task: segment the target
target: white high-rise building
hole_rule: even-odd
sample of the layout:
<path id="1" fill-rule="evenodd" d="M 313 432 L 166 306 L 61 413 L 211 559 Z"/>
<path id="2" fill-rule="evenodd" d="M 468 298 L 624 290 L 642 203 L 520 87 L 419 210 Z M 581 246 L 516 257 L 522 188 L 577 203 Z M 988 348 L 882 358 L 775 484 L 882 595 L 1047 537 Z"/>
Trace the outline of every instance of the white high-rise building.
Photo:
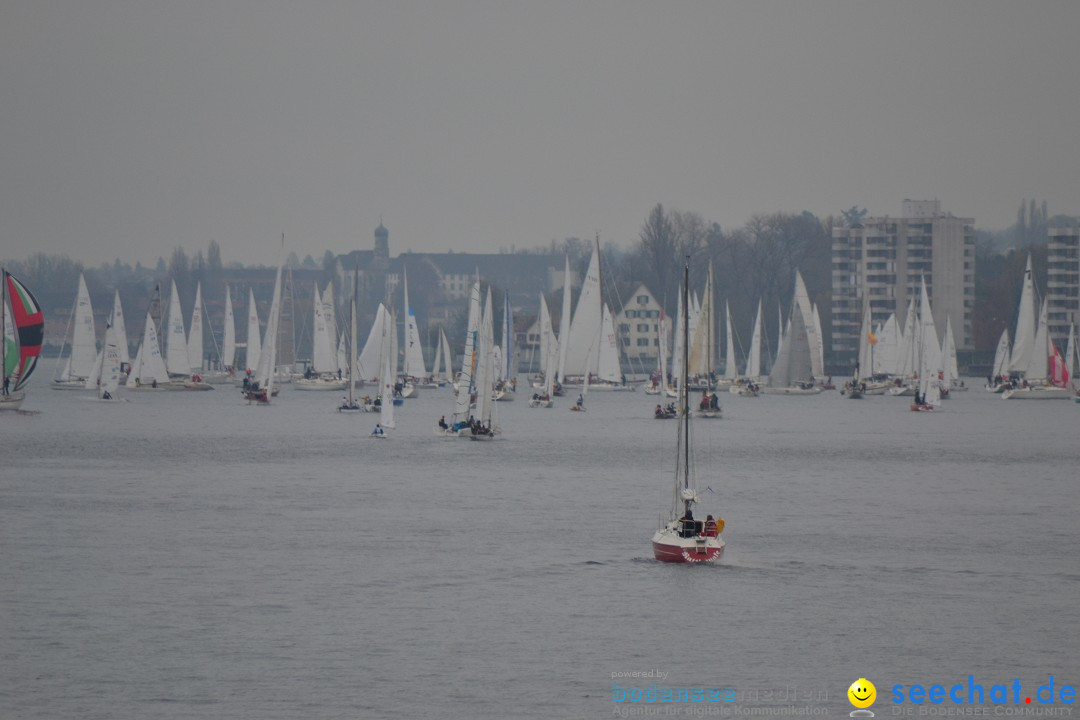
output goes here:
<path id="1" fill-rule="evenodd" d="M 903 200 L 901 217 L 865 217 L 851 227 L 834 227 L 832 231 L 833 266 L 832 279 L 832 350 L 838 353 L 854 353 L 858 351 L 863 305 L 868 298 L 874 324 L 882 323 L 894 312 L 902 327 L 909 300 L 918 296 L 920 279 L 925 277 L 939 335 L 944 333 L 946 317 L 950 318 L 958 350 L 972 349 L 972 314 L 974 305 L 975 241 L 974 219 L 956 217 L 942 211 L 939 200 L 925 201 Z"/>
<path id="2" fill-rule="evenodd" d="M 1064 353 L 1070 325 L 1080 322 L 1080 218 L 1074 218 L 1072 222 L 1049 228 L 1048 234 L 1047 285 L 1048 320 L 1048 329 L 1059 350 Z"/>

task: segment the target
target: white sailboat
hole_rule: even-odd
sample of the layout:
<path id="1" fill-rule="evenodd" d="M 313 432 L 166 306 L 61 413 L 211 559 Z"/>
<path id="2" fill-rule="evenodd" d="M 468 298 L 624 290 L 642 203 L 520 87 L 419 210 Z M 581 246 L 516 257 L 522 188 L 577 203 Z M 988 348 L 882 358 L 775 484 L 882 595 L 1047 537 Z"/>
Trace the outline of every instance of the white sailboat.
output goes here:
<path id="1" fill-rule="evenodd" d="M 203 328 L 202 324 L 203 310 L 201 291 L 201 282 L 197 282 L 196 292 L 187 344 L 187 352 L 190 369 L 193 375 L 201 374 L 203 367 Z"/>
<path id="2" fill-rule="evenodd" d="M 258 368 L 261 354 L 261 329 L 253 289 L 249 287 L 249 299 L 247 319 L 246 350 L 245 368 L 252 373 Z"/>
<path id="3" fill-rule="evenodd" d="M 214 383 L 229 382 L 235 378 L 235 362 L 237 346 L 235 320 L 229 285 L 226 283 L 223 329 L 223 341 L 219 366 L 217 371 L 205 376 L 206 381 Z"/>
<path id="4" fill-rule="evenodd" d="M 80 273 L 76 299 L 73 305 L 69 323 L 71 327 L 71 350 L 63 364 L 59 365 L 52 385 L 53 389 L 83 389 L 93 373 L 97 353 L 96 346 L 96 334 L 92 307 L 84 276 Z M 61 349 L 60 358 L 64 358 L 64 351 L 67 346 L 67 332 L 65 332 L 65 342 Z"/>
<path id="5" fill-rule="evenodd" d="M 910 407 L 911 411 L 928 412 L 941 410 L 941 389 L 937 369 L 940 365 L 940 352 L 933 315 L 924 277 L 921 283 L 919 314 L 919 325 L 921 336 L 918 342 L 918 376 L 919 380 L 918 391 Z"/>
<path id="6" fill-rule="evenodd" d="M 311 364 L 304 376 L 293 381 L 294 389 L 308 391 L 339 391 L 346 388 L 347 380 L 342 377 L 338 367 L 334 342 L 326 312 L 327 305 L 324 301 L 316 282 L 313 289 L 312 313 L 313 317 L 312 346 L 312 357 Z M 327 291 L 332 291 L 329 285 Z"/>
<path id="7" fill-rule="evenodd" d="M 1010 388 L 1001 394 L 1002 399 L 1046 400 L 1053 399 L 1065 399 L 1072 397 L 1073 393 L 1069 386 L 1070 375 L 1065 368 L 1065 363 L 1048 333 L 1048 304 L 1045 299 L 1041 305 L 1039 319 L 1029 357 L 1029 361 L 1022 380 L 1017 387 Z"/>
<path id="8" fill-rule="evenodd" d="M 760 390 L 765 394 L 794 395 L 800 396 L 818 394 L 823 390 L 815 384 L 817 356 L 813 312 L 806 289 L 800 274 L 796 270 L 796 287 L 791 310 L 776 361 L 769 376 L 769 384 Z"/>
<path id="9" fill-rule="evenodd" d="M 1010 340 L 1007 326 L 1002 332 L 995 353 L 990 381 L 985 387 L 988 392 L 1001 393 L 1008 389 L 1008 372 L 1011 364 L 1010 351 Z"/>
<path id="10" fill-rule="evenodd" d="M 760 298 L 754 323 L 744 376 L 729 387 L 729 392 L 733 394 L 750 397 L 758 397 L 761 381 L 761 373 L 762 313 L 762 302 Z M 729 351 L 729 361 L 734 363 L 734 350 Z M 733 344 L 732 334 L 729 330 L 728 337 L 728 343 Z M 728 308 L 728 322 L 730 325 L 730 312 Z"/>
<path id="11" fill-rule="evenodd" d="M 139 347 L 125 386 L 127 390 L 151 390 L 164 389 L 171 384 L 169 376 L 158 342 L 156 324 L 149 309 L 145 321 L 143 338 Z"/>
<path id="12" fill-rule="evenodd" d="M 401 392 L 402 398 L 414 398 L 418 396 L 418 386 L 426 380 L 428 375 L 423 355 L 423 351 L 419 332 L 414 310 L 409 301 L 408 290 L 407 272 L 403 272 L 403 285 L 405 314 L 404 333 L 405 344 L 403 377 Z"/>
<path id="13" fill-rule="evenodd" d="M 475 420 L 471 410 L 474 381 L 475 364 L 473 360 L 477 355 L 481 321 L 480 300 L 480 284 L 478 279 L 472 286 L 470 292 L 467 331 L 466 333 L 462 367 L 455 390 L 455 399 L 451 422 L 447 424 L 443 421 L 435 430 L 437 436 L 466 438 L 471 436 Z"/>
<path id="14" fill-rule="evenodd" d="M 282 283 L 282 266 L 279 262 L 276 274 L 273 295 L 266 328 L 260 345 L 259 362 L 253 376 L 253 381 L 247 390 L 246 396 L 250 404 L 269 405 L 273 397 L 277 394 L 275 366 L 275 360 L 277 353 L 278 334 L 281 311 Z"/>
<path id="15" fill-rule="evenodd" d="M 449 345 L 444 329 L 440 326 L 440 347 L 442 351 L 443 361 L 443 366 L 442 374 L 437 377 L 437 382 L 440 388 L 452 382 L 453 378 L 452 363 L 452 357 Z"/>
<path id="16" fill-rule="evenodd" d="M 544 296 L 541 292 L 540 299 L 539 333 L 540 337 L 540 363 L 543 382 L 539 392 L 534 393 L 529 403 L 530 408 L 553 408 L 553 394 L 554 376 L 557 371 L 555 364 L 558 353 L 558 348 L 554 336 L 550 313 Z"/>
<path id="17" fill-rule="evenodd" d="M 704 522 L 693 517 L 693 506 L 701 502 L 695 486 L 695 480 L 691 465 L 690 419 L 687 376 L 689 372 L 688 359 L 685 354 L 683 363 L 678 372 L 680 379 L 678 386 L 680 391 L 678 403 L 679 425 L 673 499 L 669 517 L 654 534 L 651 541 L 654 557 L 661 562 L 680 563 L 713 562 L 721 557 L 725 544 L 721 536 L 725 523 L 723 518 L 708 515 Z M 689 268 L 687 264 L 684 269 L 683 302 L 683 323 L 684 345 L 688 343 L 689 337 L 687 317 Z"/>
<path id="18" fill-rule="evenodd" d="M 481 319 L 477 349 L 476 393 L 475 416 L 476 422 L 470 432 L 470 438 L 474 440 L 489 440 L 501 434 L 501 430 L 495 423 L 494 380 L 495 376 L 494 355 L 494 319 L 490 285 L 486 295 L 483 313 Z"/>
<path id="19" fill-rule="evenodd" d="M 108 402 L 117 402 L 123 399 L 118 397 L 117 391 L 121 376 L 121 355 L 118 335 L 112 323 L 107 323 L 104 337 L 100 363 L 95 377 L 88 380 L 88 384 L 93 383 L 91 389 L 95 390 L 96 399 Z"/>
<path id="20" fill-rule="evenodd" d="M 504 292 L 502 335 L 502 344 L 495 348 L 497 361 L 495 391 L 494 400 L 499 401 L 512 401 L 516 392 L 516 369 L 514 361 L 512 334 L 513 322 L 509 296 L 509 292 Z"/>
<path id="21" fill-rule="evenodd" d="M 129 352 L 125 321 L 122 306 L 118 289 L 114 291 L 114 303 L 111 322 L 117 341 L 119 347 L 121 366 L 121 372 L 125 374 L 130 371 L 131 365 L 131 358 Z"/>
<path id="22" fill-rule="evenodd" d="M 357 324 L 356 315 L 357 311 L 358 271 L 354 270 L 353 293 L 350 306 L 350 321 L 349 344 L 347 363 L 347 393 L 338 409 L 339 412 L 348 413 L 359 413 L 368 409 L 356 401 L 354 393 L 356 384 L 354 380 L 357 376 Z"/>
<path id="23" fill-rule="evenodd" d="M 396 425 L 395 416 L 394 389 L 397 377 L 393 365 L 391 357 L 393 345 L 389 338 L 384 338 L 382 345 L 382 365 L 379 378 L 380 420 L 371 436 L 378 439 L 386 439 L 385 429 L 394 429 Z M 396 328 L 391 324 L 383 328 L 392 332 L 396 332 Z"/>
<path id="24" fill-rule="evenodd" d="M 565 256 L 565 263 L 562 302 L 558 339 L 559 345 L 559 357 L 556 376 L 553 386 L 553 395 L 558 396 L 562 394 L 562 385 L 565 381 L 567 368 L 567 354 L 571 323 L 571 296 L 570 269 L 568 256 Z"/>

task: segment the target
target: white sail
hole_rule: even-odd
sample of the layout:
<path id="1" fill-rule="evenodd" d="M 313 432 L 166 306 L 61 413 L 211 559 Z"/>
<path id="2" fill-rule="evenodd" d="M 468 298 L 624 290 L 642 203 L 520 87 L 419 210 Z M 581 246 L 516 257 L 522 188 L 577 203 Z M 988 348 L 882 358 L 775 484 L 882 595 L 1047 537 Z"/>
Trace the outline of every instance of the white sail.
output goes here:
<path id="1" fill-rule="evenodd" d="M 810 301 L 807 289 L 799 271 L 796 269 L 795 284 L 795 304 L 801 316 L 802 325 L 805 329 L 811 366 L 810 373 L 811 377 L 820 377 L 824 376 L 823 361 L 823 352 L 820 337 L 820 320 L 815 320 L 816 316 L 814 307 Z M 806 379 L 797 377 L 795 379 Z"/>
<path id="2" fill-rule="evenodd" d="M 864 310 L 860 332 L 859 345 L 858 364 L 856 380 L 861 381 L 866 379 L 873 375 L 873 361 L 871 356 L 872 350 L 870 339 L 872 332 L 872 323 L 869 302 L 864 303 Z"/>
<path id="3" fill-rule="evenodd" d="M 426 378 L 427 374 L 418 327 L 414 311 L 409 301 L 407 273 L 404 273 L 404 288 L 405 326 L 405 343 L 404 376 L 421 379 Z"/>
<path id="4" fill-rule="evenodd" d="M 1009 334 L 1007 326 L 1002 332 L 995 353 L 993 364 L 993 370 L 992 374 L 994 378 L 999 378 L 1002 374 L 1007 374 L 1010 366 Z"/>
<path id="5" fill-rule="evenodd" d="M 566 373 L 571 376 L 583 376 L 588 372 L 596 372 L 596 366 L 590 367 L 588 361 L 590 356 L 595 360 L 598 354 L 591 352 L 592 346 L 601 336 L 600 329 L 602 317 L 601 292 L 599 262 L 599 252 L 594 249 L 571 322 L 566 351 Z"/>
<path id="6" fill-rule="evenodd" d="M 1047 321 L 1048 317 L 1047 303 L 1044 299 L 1041 308 L 1038 323 L 1024 378 L 1030 382 L 1040 382 L 1048 379 L 1049 354 L 1047 350 L 1049 345 Z"/>
<path id="7" fill-rule="evenodd" d="M 97 353 L 90 375 L 85 379 L 84 388 L 87 389 L 94 389 L 98 386 L 100 379 L 100 375 L 103 362 L 103 350 Z"/>
<path id="8" fill-rule="evenodd" d="M 83 381 L 92 375 L 97 353 L 96 344 L 96 334 L 91 303 L 87 287 L 83 276 L 80 272 L 76 301 L 73 310 L 71 345 L 71 352 L 65 367 L 58 379 Z"/>
<path id="9" fill-rule="evenodd" d="M 327 334 L 326 338 L 329 349 L 331 361 L 328 372 L 336 373 L 347 366 L 341 359 L 342 353 L 337 350 L 343 346 L 338 341 L 338 334 L 335 310 L 335 303 L 333 281 L 331 280 L 327 285 L 322 295 L 325 322 L 327 327 Z"/>
<path id="10" fill-rule="evenodd" d="M 102 353 L 102 363 L 98 380 L 98 396 L 102 397 L 107 393 L 111 396 L 115 395 L 121 375 L 121 357 L 119 341 L 115 328 L 112 324 L 108 324 L 106 328 Z"/>
<path id="11" fill-rule="evenodd" d="M 683 313 L 683 293 L 678 293 L 677 310 L 674 332 L 674 344 L 671 367 L 673 372 L 673 379 L 677 384 L 678 376 L 677 370 L 683 367 L 684 345 L 684 336 L 687 334 L 683 332 L 684 317 L 689 316 L 688 312 Z"/>
<path id="12" fill-rule="evenodd" d="M 540 307 L 538 325 L 540 360 L 540 372 L 544 375 L 545 379 L 555 370 L 549 366 L 550 337 L 547 330 L 551 327 L 551 321 L 545 297 L 542 292 L 540 295 Z"/>
<path id="13" fill-rule="evenodd" d="M 483 312 L 480 323 L 479 336 L 479 341 L 477 345 L 477 365 L 475 386 L 476 390 L 476 400 L 475 415 L 480 422 L 489 426 L 493 407 L 493 384 L 494 370 L 493 355 L 494 345 L 493 312 L 490 286 L 486 294 Z"/>
<path id="14" fill-rule="evenodd" d="M 921 335 L 919 352 L 922 359 L 920 365 L 920 379 L 928 372 L 935 378 L 941 370 L 941 353 L 932 310 L 924 277 L 921 283 L 920 310 L 919 321 L 921 329 Z"/>
<path id="15" fill-rule="evenodd" d="M 391 356 L 393 343 L 389 333 L 397 332 L 395 327 L 391 322 L 383 325 L 384 334 L 380 343 L 381 351 L 381 368 L 379 374 L 379 383 L 381 400 L 380 409 L 380 421 L 383 427 L 392 429 L 396 426 L 394 416 L 394 388 L 396 380 L 396 374 Z"/>
<path id="16" fill-rule="evenodd" d="M 126 329 L 122 307 L 118 289 L 114 294 L 114 304 L 112 318 L 112 323 L 114 331 L 120 351 L 121 362 L 126 365 L 130 366 L 131 362 L 131 358 L 129 352 Z"/>
<path id="17" fill-rule="evenodd" d="M 254 372 L 258 368 L 261 354 L 261 331 L 253 289 L 249 288 L 249 299 L 246 344 L 246 368 Z"/>
<path id="18" fill-rule="evenodd" d="M 694 330 L 691 341 L 690 372 L 697 375 L 709 375 L 715 368 L 716 353 L 715 348 L 716 341 L 715 334 L 716 321 L 715 316 L 713 298 L 714 293 L 712 268 L 710 264 L 697 324 Z M 725 370 L 725 377 L 728 377 L 729 370 Z"/>
<path id="19" fill-rule="evenodd" d="M 508 382 L 516 375 L 516 369 L 513 360 L 513 319 L 509 296 L 509 291 L 504 292 L 504 305 L 502 335 L 502 358 L 500 375 Z"/>
<path id="20" fill-rule="evenodd" d="M 752 334 L 745 375 L 751 380 L 755 380 L 761 376 L 761 346 L 762 324 L 762 302 L 759 298 L 759 302 Z"/>
<path id="21" fill-rule="evenodd" d="M 165 349 L 165 362 L 168 372 L 172 375 L 191 375 L 191 364 L 188 357 L 187 340 L 179 297 L 175 280 L 171 284 L 171 293 L 166 322 Z"/>
<path id="22" fill-rule="evenodd" d="M 895 314 L 891 314 L 878 333 L 878 343 L 874 348 L 872 374 L 880 373 L 892 375 L 899 375 L 901 332 Z"/>
<path id="23" fill-rule="evenodd" d="M 383 354 L 383 345 L 389 343 L 391 331 L 387 326 L 391 321 L 389 314 L 385 306 L 380 303 L 377 309 L 375 319 L 364 346 L 358 360 L 358 379 L 370 380 L 378 377 L 381 372 L 381 362 Z M 388 345 L 387 352 L 392 351 Z"/>
<path id="24" fill-rule="evenodd" d="M 1029 254 L 1025 272 L 1018 312 L 1013 346 L 1011 352 L 1011 363 L 1010 370 L 1017 371 L 1025 371 L 1032 363 L 1032 357 L 1037 347 L 1040 354 L 1043 348 L 1036 343 L 1036 312 L 1032 266 L 1032 260 Z M 1038 367 L 1038 360 L 1034 363 Z"/>
<path id="25" fill-rule="evenodd" d="M 900 377 L 912 377 L 916 374 L 918 369 L 917 364 L 918 360 L 916 355 L 918 348 L 914 299 L 911 299 L 908 305 L 904 328 L 900 339 L 898 353 L 898 362 L 896 368 L 896 375 Z"/>
<path id="26" fill-rule="evenodd" d="M 785 325 L 782 311 L 782 307 L 778 302 L 778 329 L 776 349 L 773 359 L 773 365 L 774 367 L 783 352 L 784 338 L 784 329 Z M 770 384 L 772 381 L 772 368 L 770 368 Z"/>
<path id="27" fill-rule="evenodd" d="M 224 335 L 221 361 L 223 368 L 227 369 L 235 367 L 236 345 L 236 333 L 234 313 L 229 286 L 226 285 L 224 324 Z"/>
<path id="28" fill-rule="evenodd" d="M 615 331 L 613 318 L 610 308 L 604 303 L 602 314 L 601 335 L 599 339 L 597 366 L 597 377 L 601 380 L 620 384 L 622 378 L 617 337 Z"/>
<path id="29" fill-rule="evenodd" d="M 158 345 L 156 324 L 148 311 L 146 318 L 143 340 L 138 352 L 137 357 L 127 383 L 129 387 L 152 384 L 155 380 L 159 383 L 169 382 L 169 376 Z"/>
<path id="30" fill-rule="evenodd" d="M 735 380 L 738 376 L 734 343 L 734 335 L 729 303 L 725 302 L 726 341 L 724 378 L 728 380 Z"/>
<path id="31" fill-rule="evenodd" d="M 439 375 L 440 367 L 443 362 L 443 348 L 441 342 L 441 336 L 436 343 L 436 351 L 431 376 L 433 381 L 439 382 Z"/>
<path id="32" fill-rule="evenodd" d="M 562 311 L 560 319 L 558 340 L 559 344 L 559 356 L 557 372 L 559 382 L 565 382 L 565 375 L 567 367 L 567 352 L 571 322 L 571 293 L 569 260 L 567 255 L 565 262 L 562 305 Z"/>
<path id="33" fill-rule="evenodd" d="M 480 284 L 477 280 L 471 288 L 469 304 L 468 321 L 463 358 L 463 362 L 459 378 L 454 411 L 455 418 L 459 420 L 467 420 L 470 414 L 471 393 L 474 383 L 474 376 L 475 368 L 473 360 L 476 356 L 480 323 Z"/>
<path id="34" fill-rule="evenodd" d="M 658 363 L 660 375 L 659 382 L 659 388 L 662 390 L 666 389 L 667 383 L 667 368 L 666 364 L 667 352 L 667 319 L 662 308 L 660 314 L 660 320 L 658 324 Z"/>
<path id="35" fill-rule="evenodd" d="M 201 282 L 197 283 L 195 299 L 187 342 L 187 353 L 190 371 L 198 371 L 202 369 L 203 359 L 202 301 L 201 294 Z"/>
<path id="36" fill-rule="evenodd" d="M 325 306 L 316 281 L 313 290 L 313 315 L 312 370 L 316 373 L 335 373 L 337 369 L 336 356 L 325 314 Z"/>
<path id="37" fill-rule="evenodd" d="M 282 267 L 279 263 L 276 274 L 273 295 L 267 324 L 260 347 L 259 362 L 255 377 L 260 387 L 266 389 L 266 397 L 268 402 L 272 396 L 272 388 L 275 370 L 275 361 L 278 337 L 278 328 L 281 310 L 282 278 Z"/>
<path id="38" fill-rule="evenodd" d="M 440 343 L 443 354 L 443 374 L 441 380 L 445 382 L 451 382 L 453 378 L 452 363 L 452 357 L 447 338 L 442 327 L 440 327 Z"/>
<path id="39" fill-rule="evenodd" d="M 814 304 L 812 310 L 814 332 L 811 338 L 813 342 L 812 355 L 814 376 L 818 378 L 824 377 L 824 348 L 822 327 L 818 307 Z"/>
<path id="40" fill-rule="evenodd" d="M 947 316 L 945 335 L 942 348 L 943 356 L 943 372 L 945 372 L 950 380 L 954 380 L 959 377 L 957 353 L 954 336 L 951 327 L 951 319 Z M 946 383 L 945 387 L 950 387 Z"/>

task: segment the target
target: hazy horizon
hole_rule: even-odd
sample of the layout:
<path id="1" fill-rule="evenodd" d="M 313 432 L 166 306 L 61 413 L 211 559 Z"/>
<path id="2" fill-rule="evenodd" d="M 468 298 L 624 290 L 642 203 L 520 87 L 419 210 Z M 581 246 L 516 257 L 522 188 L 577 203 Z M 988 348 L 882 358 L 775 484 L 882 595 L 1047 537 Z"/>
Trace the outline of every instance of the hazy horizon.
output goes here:
<path id="1" fill-rule="evenodd" d="M 1021 199 L 1047 200 L 1051 214 L 1079 214 L 1080 146 L 1072 137 L 1080 101 L 1073 89 L 1080 53 L 1074 37 L 1080 4 L 980 2 L 643 3 L 418 3 L 146 2 L 6 2 L 0 8 L 0 258 L 21 259 L 39 250 L 94 264 L 118 258 L 150 265 L 179 245 L 193 251 L 217 239 L 225 262 L 273 263 L 282 232 L 298 257 L 369 248 L 380 220 L 389 228 L 391 252 L 495 252 L 599 233 L 603 239 L 629 248 L 653 205 L 695 212 L 731 230 L 759 212 L 808 210 L 822 217 L 858 204 L 874 215 L 899 215 L 902 199 L 941 199 L 943 209 L 991 230 L 1012 225 Z"/>

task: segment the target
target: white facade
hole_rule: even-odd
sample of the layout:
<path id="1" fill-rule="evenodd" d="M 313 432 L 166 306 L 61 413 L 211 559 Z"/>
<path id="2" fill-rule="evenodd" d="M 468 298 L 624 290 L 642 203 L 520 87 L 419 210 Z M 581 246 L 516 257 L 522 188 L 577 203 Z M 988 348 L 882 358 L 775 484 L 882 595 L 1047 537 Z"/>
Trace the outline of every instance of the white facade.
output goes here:
<path id="1" fill-rule="evenodd" d="M 632 363 L 641 362 L 650 367 L 654 364 L 658 355 L 659 345 L 658 331 L 662 307 L 648 289 L 642 283 L 633 291 L 622 311 L 615 316 L 616 332 L 624 358 Z M 670 353 L 670 340 L 672 332 L 672 322 L 668 319 L 664 343 L 666 352 Z"/>
<path id="2" fill-rule="evenodd" d="M 1048 330 L 1059 350 L 1064 354 L 1070 324 L 1080 323 L 1080 217 L 1071 227 L 1056 227 L 1048 229 L 1047 292 L 1048 314 Z"/>
<path id="3" fill-rule="evenodd" d="M 974 304 L 975 242 L 974 219 L 954 217 L 941 211 L 940 201 L 903 200 L 904 218 L 866 217 L 857 227 L 833 227 L 832 320 L 832 348 L 834 352 L 852 353 L 858 350 L 863 304 L 869 300 L 873 324 L 882 323 L 894 312 L 902 325 L 909 299 L 917 297 L 921 278 L 925 277 L 939 335 L 944 331 L 946 317 L 951 321 L 958 349 L 968 350 L 973 348 L 972 317 Z"/>

